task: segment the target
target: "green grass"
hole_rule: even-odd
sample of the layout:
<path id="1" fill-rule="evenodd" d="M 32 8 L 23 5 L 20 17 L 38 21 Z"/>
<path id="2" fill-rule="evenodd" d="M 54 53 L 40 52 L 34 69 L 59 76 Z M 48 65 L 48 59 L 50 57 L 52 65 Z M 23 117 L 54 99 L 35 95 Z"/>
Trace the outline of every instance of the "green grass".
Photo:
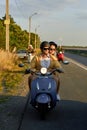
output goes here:
<path id="1" fill-rule="evenodd" d="M 12 72 L 8 73 L 9 72 L 5 73 L 4 72 L 2 83 L 3 87 L 6 91 L 7 92 L 11 90 L 12 89 L 18 88 L 17 87 L 22 78 L 22 75 L 19 73 Z"/>
<path id="2" fill-rule="evenodd" d="M 5 95 L 15 95 L 17 92 L 20 86 L 20 83 L 23 79 L 22 80 L 23 76 L 22 75 L 24 74 L 20 73 L 16 72 L 18 73 L 9 72 L 11 73 L 7 72 L 5 72 L 2 74 L 1 83 L 0 82 L 1 86 L 0 84 L 1 88 L 0 91 L 1 95 L 7 96 Z"/>
<path id="3" fill-rule="evenodd" d="M 18 93 L 18 89 L 20 92 L 20 85 L 23 80 L 23 77 L 25 69 L 29 66 L 24 59 L 22 60 L 17 58 L 15 54 L 9 53 L 5 52 L 7 51 L 1 50 L 0 51 L 0 57 L 1 55 L 0 60 L 0 104 L 6 102 L 9 98 L 9 96 L 17 95 Z M 20 63 L 24 63 L 26 65 L 23 67 L 18 67 L 19 62 Z"/>
<path id="4" fill-rule="evenodd" d="M 23 77 L 25 69 L 30 65 L 26 63 L 25 62 L 25 66 L 20 68 L 19 66 L 16 70 L 12 71 L 2 71 L 0 74 L 0 93 L 4 95 L 9 95 L 7 94 L 11 95 L 15 95 L 16 94 L 18 89 L 19 89 L 21 81 L 23 81 Z"/>

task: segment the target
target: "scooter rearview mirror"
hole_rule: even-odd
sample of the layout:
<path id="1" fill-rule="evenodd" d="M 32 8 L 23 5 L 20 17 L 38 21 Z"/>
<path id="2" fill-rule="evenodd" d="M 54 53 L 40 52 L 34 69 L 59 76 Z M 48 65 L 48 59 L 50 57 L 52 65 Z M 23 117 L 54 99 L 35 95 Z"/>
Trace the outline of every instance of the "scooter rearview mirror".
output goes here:
<path id="1" fill-rule="evenodd" d="M 26 69 L 25 72 L 25 74 L 29 74 L 31 72 L 30 69 Z"/>
<path id="2" fill-rule="evenodd" d="M 64 59 L 63 64 L 67 64 L 65 65 L 69 64 L 69 61 L 65 60 Z"/>
<path id="3" fill-rule="evenodd" d="M 18 66 L 20 67 L 24 67 L 24 64 L 23 63 L 19 63 Z"/>

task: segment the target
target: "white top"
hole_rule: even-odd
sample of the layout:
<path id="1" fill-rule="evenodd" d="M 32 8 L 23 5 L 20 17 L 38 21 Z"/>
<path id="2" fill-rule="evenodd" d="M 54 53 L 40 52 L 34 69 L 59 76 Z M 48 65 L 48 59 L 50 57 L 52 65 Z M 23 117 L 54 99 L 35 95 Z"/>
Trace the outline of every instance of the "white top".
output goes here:
<path id="1" fill-rule="evenodd" d="M 40 60 L 42 68 L 43 67 L 48 68 L 50 65 L 50 57 L 46 57 L 46 58 Z"/>

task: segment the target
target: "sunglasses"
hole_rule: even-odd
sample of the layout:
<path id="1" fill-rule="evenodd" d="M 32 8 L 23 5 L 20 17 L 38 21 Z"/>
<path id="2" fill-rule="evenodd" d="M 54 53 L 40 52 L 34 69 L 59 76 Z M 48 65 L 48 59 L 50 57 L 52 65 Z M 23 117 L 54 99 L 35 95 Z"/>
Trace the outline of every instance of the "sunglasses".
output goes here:
<path id="1" fill-rule="evenodd" d="M 51 49 L 49 50 L 54 50 L 55 52 L 56 49 L 49 48 Z"/>
<path id="2" fill-rule="evenodd" d="M 49 50 L 49 48 L 43 48 L 43 50 Z"/>

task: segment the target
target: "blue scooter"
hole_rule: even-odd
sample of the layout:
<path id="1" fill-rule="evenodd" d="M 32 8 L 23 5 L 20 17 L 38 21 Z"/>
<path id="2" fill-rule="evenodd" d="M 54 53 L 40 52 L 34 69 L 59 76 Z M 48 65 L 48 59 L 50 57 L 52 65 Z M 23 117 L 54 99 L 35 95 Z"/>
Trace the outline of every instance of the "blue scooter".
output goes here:
<path id="1" fill-rule="evenodd" d="M 36 109 L 40 112 L 41 118 L 43 118 L 44 119 L 46 115 L 47 112 L 55 107 L 57 102 L 57 87 L 56 82 L 53 77 L 52 74 L 56 71 L 60 73 L 63 73 L 63 70 L 58 68 L 59 69 L 56 69 L 51 72 L 47 72 L 47 69 L 45 68 L 41 68 L 41 72 L 37 73 L 31 70 L 26 71 L 29 73 L 33 73 L 37 76 L 36 77 L 33 81 L 32 79 L 31 85 L 30 96 L 30 104 Z"/>

